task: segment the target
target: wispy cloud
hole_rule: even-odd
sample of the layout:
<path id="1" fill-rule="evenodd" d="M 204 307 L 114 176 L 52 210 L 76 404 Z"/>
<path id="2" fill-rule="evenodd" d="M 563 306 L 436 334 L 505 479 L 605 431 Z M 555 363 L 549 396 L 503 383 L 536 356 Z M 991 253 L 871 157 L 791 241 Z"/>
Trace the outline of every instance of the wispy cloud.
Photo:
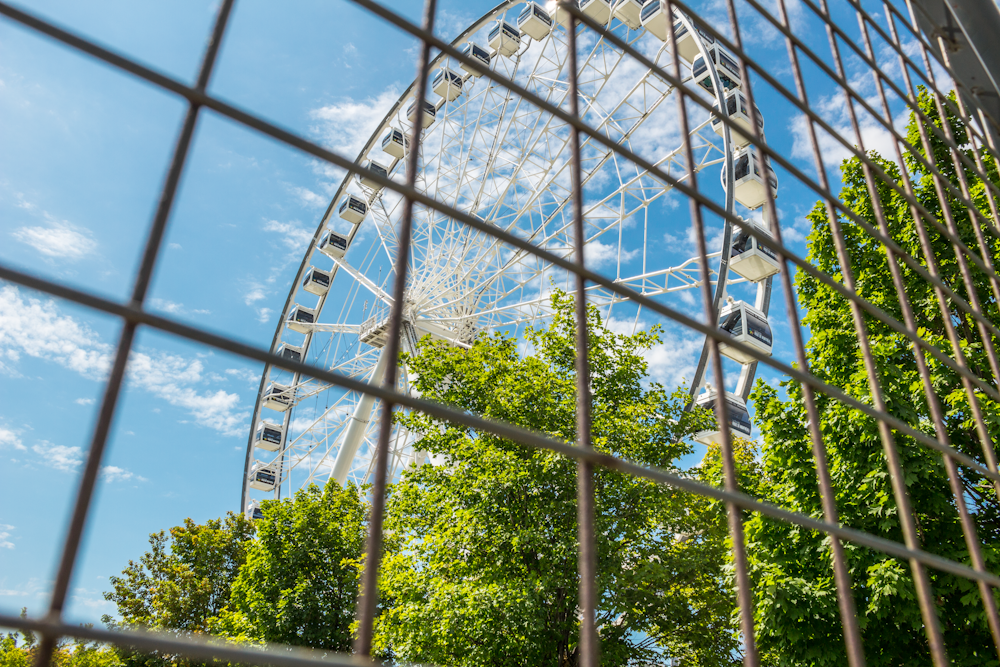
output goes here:
<path id="1" fill-rule="evenodd" d="M 297 221 L 285 222 L 274 220 L 269 220 L 264 223 L 264 231 L 280 234 L 282 243 L 292 251 L 299 255 L 303 252 L 313 237 L 313 232 L 306 229 Z M 326 199 L 323 204 L 325 207 Z"/>
<path id="2" fill-rule="evenodd" d="M 4 426 L 0 426 L 0 447 L 11 447 L 16 450 L 24 451 L 26 449 L 18 435 L 18 433 Z"/>
<path id="3" fill-rule="evenodd" d="M 331 149 L 353 159 L 361 150 L 367 140 L 376 129 L 400 94 L 398 87 L 394 84 L 376 96 L 357 101 L 352 98 L 345 98 L 338 102 L 312 110 L 309 115 L 317 122 L 311 129 Z"/>
<path id="4" fill-rule="evenodd" d="M 37 444 L 32 446 L 32 450 L 39 456 L 44 464 L 59 470 L 68 471 L 75 470 L 82 462 L 82 451 L 80 447 L 70 447 L 62 445 L 57 445 L 46 440 L 42 440 Z"/>
<path id="5" fill-rule="evenodd" d="M 9 540 L 11 533 L 15 528 L 14 526 L 6 524 L 0 524 L 0 548 L 13 549 L 15 548 L 14 543 Z"/>
<path id="6" fill-rule="evenodd" d="M 0 355 L 9 351 L 54 362 L 91 379 L 102 379 L 109 370 L 113 349 L 85 325 L 60 312 L 54 301 L 23 298 L 16 287 L 0 287 Z M 225 391 L 199 392 L 197 386 L 207 381 L 203 362 L 199 359 L 190 359 L 168 353 L 134 351 L 129 359 L 128 382 L 189 412 L 196 423 L 216 430 L 226 435 L 237 435 L 243 432 L 247 413 L 239 409 L 239 395 Z"/>
<path id="7" fill-rule="evenodd" d="M 101 469 L 101 475 L 104 480 L 109 483 L 117 481 L 126 481 L 133 480 L 142 482 L 149 481 L 145 478 L 135 474 L 127 469 L 116 466 L 106 466 Z"/>
<path id="8" fill-rule="evenodd" d="M 15 240 L 30 246 L 47 258 L 67 260 L 78 260 L 94 253 L 97 248 L 97 243 L 92 237 L 90 231 L 85 228 L 74 226 L 64 222 L 48 226 L 27 226 L 21 227 L 10 233 Z"/>
<path id="9" fill-rule="evenodd" d="M 95 399 L 91 398 L 77 398 L 74 402 L 78 404 L 83 406 L 92 405 L 95 403 Z"/>
<path id="10" fill-rule="evenodd" d="M 188 311 L 183 304 L 159 298 L 151 298 L 150 305 L 154 308 L 173 315 L 187 314 Z M 189 312 L 194 314 L 204 315 L 211 314 L 211 310 L 200 309 L 196 309 Z"/>

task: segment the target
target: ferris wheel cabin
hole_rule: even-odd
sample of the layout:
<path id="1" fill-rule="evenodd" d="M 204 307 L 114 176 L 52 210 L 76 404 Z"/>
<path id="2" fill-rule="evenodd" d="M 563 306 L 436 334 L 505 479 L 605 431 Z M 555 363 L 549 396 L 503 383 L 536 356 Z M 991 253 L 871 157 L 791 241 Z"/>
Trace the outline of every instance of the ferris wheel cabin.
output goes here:
<path id="1" fill-rule="evenodd" d="M 257 460 L 252 467 L 248 476 L 249 486 L 254 489 L 264 491 L 271 491 L 275 488 L 277 479 L 275 471 L 270 464 L 265 464 Z"/>
<path id="2" fill-rule="evenodd" d="M 458 98 L 463 93 L 463 78 L 458 74 L 447 68 L 440 68 L 435 75 L 432 81 L 432 88 L 435 94 L 446 99 L 450 102 Z"/>
<path id="3" fill-rule="evenodd" d="M 774 251 L 762 244 L 743 229 L 736 229 L 734 233 L 732 242 L 729 269 L 751 282 L 758 282 L 778 273 L 779 269 L 779 259 Z M 771 238 L 771 233 L 768 228 L 754 222 L 746 222 L 757 231 Z"/>
<path id="4" fill-rule="evenodd" d="M 719 323 L 719 328 L 730 334 L 734 340 L 745 344 L 755 349 L 763 356 L 771 356 L 772 350 L 772 332 L 766 315 L 743 301 L 733 301 L 730 296 L 730 301 L 720 310 Z M 723 342 L 719 342 L 719 349 L 720 353 L 741 364 L 748 364 L 757 361 L 757 359 Z"/>
<path id="5" fill-rule="evenodd" d="M 553 22 L 549 14 L 535 2 L 527 2 L 524 8 L 517 18 L 517 27 L 522 33 L 527 35 L 537 41 L 544 39 L 551 31 L 553 26 Z"/>
<path id="6" fill-rule="evenodd" d="M 568 11 L 559 6 L 558 0 L 549 0 L 546 4 L 545 8 L 547 12 L 552 19 L 554 23 L 561 25 L 568 29 L 573 17 Z"/>
<path id="7" fill-rule="evenodd" d="M 280 425 L 270 422 L 264 421 L 260 421 L 255 432 L 254 441 L 254 447 L 270 452 L 277 451 L 281 447 L 284 437 L 284 428 Z"/>
<path id="8" fill-rule="evenodd" d="M 387 154 L 397 159 L 402 159 L 409 152 L 409 138 L 401 131 L 394 128 L 390 128 L 381 141 L 381 149 Z"/>
<path id="9" fill-rule="evenodd" d="M 251 500 L 248 504 L 245 511 L 245 515 L 248 520 L 256 520 L 263 519 L 264 516 L 259 504 L 256 500 Z"/>
<path id="10" fill-rule="evenodd" d="M 746 99 L 742 92 L 735 89 L 726 95 L 726 107 L 728 116 L 733 122 L 744 130 L 743 132 L 733 130 L 732 135 L 733 142 L 738 149 L 750 143 L 749 137 L 752 133 L 750 116 Z M 714 130 L 720 137 L 724 136 L 725 125 L 721 121 L 718 116 L 713 116 L 711 123 Z M 764 120 L 759 108 L 755 104 L 755 113 L 758 130 L 763 137 Z M 714 102 L 713 107 L 718 109 L 718 102 Z"/>
<path id="11" fill-rule="evenodd" d="M 663 9 L 659 0 L 651 0 L 645 3 L 640 12 L 640 24 L 648 31 L 662 41 L 667 41 L 668 37 L 667 29 L 671 23 Z M 616 16 L 618 11 L 616 7 Z"/>
<path id="12" fill-rule="evenodd" d="M 364 219 L 367 213 L 368 208 L 366 202 L 360 198 L 350 194 L 342 198 L 338 210 L 338 215 L 343 219 L 354 224 L 360 224 Z"/>
<path id="13" fill-rule="evenodd" d="M 488 41 L 490 48 L 496 51 L 501 55 L 508 57 L 515 55 L 520 46 L 520 31 L 513 25 L 504 20 L 500 20 L 489 32 Z"/>
<path id="14" fill-rule="evenodd" d="M 693 62 L 700 54 L 697 42 L 694 35 L 690 32 L 684 22 L 677 17 L 673 22 L 673 28 L 678 51 L 678 54 L 689 62 Z M 693 24 L 695 31 L 708 50 L 715 45 L 715 39 L 709 35 L 696 24 Z"/>
<path id="15" fill-rule="evenodd" d="M 311 331 L 310 325 L 314 324 L 316 316 L 315 310 L 306 307 L 299 304 L 295 304 L 289 313 L 286 323 L 289 329 L 305 334 Z"/>
<path id="16" fill-rule="evenodd" d="M 303 348 L 286 343 L 282 343 L 277 352 L 277 355 L 285 359 L 297 362 L 302 362 Z"/>
<path id="17" fill-rule="evenodd" d="M 729 424 L 733 435 L 750 438 L 752 433 L 752 423 L 745 403 L 741 398 L 730 392 L 724 392 L 728 415 Z M 714 444 L 721 445 L 721 431 L 715 426 L 713 429 L 699 432 L 694 434 L 693 439 L 697 442 L 709 446 Z M 718 394 L 714 389 L 706 384 L 706 391 L 695 401 L 695 405 L 714 411 Z"/>
<path id="18" fill-rule="evenodd" d="M 265 390 L 262 404 L 266 407 L 275 411 L 284 412 L 288 410 L 292 405 L 292 392 L 290 387 L 271 382 Z"/>
<path id="19" fill-rule="evenodd" d="M 617 0 L 614 4 L 612 10 L 612 16 L 624 23 L 632 30 L 636 30 L 642 27 L 641 12 L 648 0 Z M 658 0 L 655 4 L 659 4 Z"/>
<path id="20" fill-rule="evenodd" d="M 303 278 L 302 284 L 302 288 L 306 291 L 318 296 L 323 296 L 328 292 L 331 282 L 331 274 L 315 267 L 310 267 Z"/>
<path id="21" fill-rule="evenodd" d="M 377 193 L 383 189 L 382 185 L 374 180 L 366 174 L 358 174 L 358 179 L 361 185 Z M 388 178 L 388 171 L 386 167 L 379 163 L 373 160 L 368 160 L 366 166 L 367 169 L 385 178 Z"/>
<path id="22" fill-rule="evenodd" d="M 317 248 L 319 251 L 334 259 L 339 259 L 343 258 L 348 247 L 348 237 L 347 237 L 331 230 L 324 234 Z"/>
<path id="23" fill-rule="evenodd" d="M 425 129 L 434 123 L 436 119 L 437 107 L 431 102 L 424 100 L 423 105 L 422 122 Z M 415 122 L 416 114 L 416 101 L 414 101 L 407 107 L 406 116 L 411 123 Z"/>
<path id="24" fill-rule="evenodd" d="M 477 78 L 481 76 L 483 69 L 489 69 L 491 58 L 490 52 L 471 41 L 465 43 L 460 49 L 461 53 L 466 56 L 481 63 L 483 67 L 481 68 L 469 66 L 465 63 L 460 63 L 460 68 L 468 74 Z"/>
<path id="25" fill-rule="evenodd" d="M 581 12 L 599 24 L 604 25 L 608 23 L 611 17 L 611 4 L 610 0 L 579 0 L 578 3 Z"/>
<path id="26" fill-rule="evenodd" d="M 739 66 L 735 58 L 719 45 L 714 44 L 707 47 L 708 55 L 716 65 L 720 80 L 725 91 L 729 91 L 740 88 L 742 79 Z M 712 78 L 704 59 L 699 53 L 692 62 L 692 76 L 700 85 L 711 93 L 714 93 L 714 86 Z"/>
<path id="27" fill-rule="evenodd" d="M 764 166 L 762 170 L 757 150 L 752 144 L 735 151 L 733 159 L 735 186 L 735 199 L 749 209 L 756 209 L 763 205 L 766 199 L 767 191 L 764 182 L 764 173 L 766 173 L 770 186 L 772 196 L 777 198 L 778 178 L 765 155 L 763 160 Z M 722 182 L 725 187 L 726 169 L 721 172 Z"/>

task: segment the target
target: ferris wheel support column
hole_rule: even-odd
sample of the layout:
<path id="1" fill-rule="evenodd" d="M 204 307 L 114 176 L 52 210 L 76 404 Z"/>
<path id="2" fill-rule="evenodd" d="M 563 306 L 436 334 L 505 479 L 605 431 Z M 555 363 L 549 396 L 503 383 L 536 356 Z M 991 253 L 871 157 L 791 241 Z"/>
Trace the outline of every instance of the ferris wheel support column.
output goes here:
<path id="1" fill-rule="evenodd" d="M 366 393 L 357 404 L 337 455 L 331 476 L 340 484 L 344 484 L 350 471 L 351 465 L 367 430 L 374 409 L 375 397 Z M 383 346 L 376 366 L 369 381 L 370 384 L 380 386 L 384 378 L 388 356 Z"/>

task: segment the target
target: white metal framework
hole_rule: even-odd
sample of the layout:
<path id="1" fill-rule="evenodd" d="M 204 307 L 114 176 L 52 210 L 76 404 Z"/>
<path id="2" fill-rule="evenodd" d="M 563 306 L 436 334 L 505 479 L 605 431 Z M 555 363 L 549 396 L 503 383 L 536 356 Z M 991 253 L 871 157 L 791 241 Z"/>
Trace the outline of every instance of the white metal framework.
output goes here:
<path id="1" fill-rule="evenodd" d="M 429 195 L 566 257 L 572 255 L 569 129 L 552 116 L 442 57 L 430 70 L 437 87 L 425 105 L 417 187 Z M 379 382 L 385 371 L 384 345 L 390 306 L 391 261 L 395 254 L 403 198 L 350 176 L 343 181 L 322 221 L 319 248 L 310 246 L 291 290 L 271 349 L 290 344 L 304 350 L 308 361 L 366 381 Z M 480 333 L 503 331 L 515 335 L 547 318 L 553 286 L 568 286 L 569 274 L 443 215 L 415 208 L 401 348 L 413 353 L 424 335 L 466 346 Z M 588 262 L 644 295 L 660 298 L 701 286 L 701 273 L 692 249 L 684 253 L 689 221 L 671 210 L 670 186 L 589 138 L 581 144 L 581 174 L 590 199 L 585 204 Z M 253 421 L 281 422 L 285 435 L 281 449 L 273 454 L 249 443 L 244 478 L 244 506 L 249 498 L 249 472 L 256 463 L 269 463 L 279 474 L 275 495 L 330 478 L 363 482 L 369 477 L 380 408 L 376 399 L 268 366 L 262 379 L 262 392 L 271 383 L 293 388 L 292 408 L 275 413 L 260 394 Z M 672 95 L 673 86 L 582 26 L 578 35 L 581 116 L 601 133 L 638 153 L 668 173 L 682 175 L 686 168 Z M 505 1 L 457 37 L 456 46 L 471 42 L 489 51 L 490 67 L 554 105 L 563 105 L 568 93 L 566 27 L 555 21 L 538 41 L 523 33 L 512 55 L 486 47 L 489 33 L 498 27 L 513 30 L 524 5 Z M 402 141 L 418 114 L 409 90 L 402 95 L 357 158 L 360 163 L 383 165 L 393 179 L 404 179 L 405 153 Z M 698 171 L 733 159 L 729 134 L 714 132 L 709 114 L 702 113 L 689 134 Z M 667 69 L 673 58 L 666 42 L 644 29 L 612 17 L 608 29 Z M 591 287 L 588 299 L 606 315 L 638 324 L 640 312 L 606 289 Z M 420 457 L 407 433 L 398 426 L 392 435 L 391 476 Z M 332 276 L 329 289 L 303 294 L 303 278 L 319 270 Z M 720 283 L 718 268 L 710 275 L 720 301 L 727 287 L 747 280 L 726 270 Z M 730 228 L 726 223 L 722 246 L 710 257 L 728 267 Z M 769 281 L 758 284 L 756 307 L 767 313 Z M 747 364 L 735 391 L 747 394 L 755 364 Z M 305 307 L 316 313 L 313 324 L 288 319 Z M 720 195 L 732 212 L 734 199 L 724 183 Z M 699 388 L 706 367 L 703 359 L 691 390 Z M 339 248 L 330 249 L 330 238 L 344 237 Z M 401 390 L 408 391 L 406 368 L 402 368 Z M 532 18 L 548 15 L 535 3 Z"/>

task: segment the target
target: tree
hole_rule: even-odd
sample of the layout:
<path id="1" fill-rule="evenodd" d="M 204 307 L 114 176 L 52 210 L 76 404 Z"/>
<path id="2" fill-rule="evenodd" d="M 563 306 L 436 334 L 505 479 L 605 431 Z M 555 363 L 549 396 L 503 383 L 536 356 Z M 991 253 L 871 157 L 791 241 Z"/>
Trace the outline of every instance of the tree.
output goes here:
<path id="1" fill-rule="evenodd" d="M 844 665 L 846 661 L 827 537 L 755 514 L 747 527 L 759 646 L 775 665 Z M 875 420 L 821 395 L 817 403 L 841 520 L 846 525 L 901 542 L 898 513 Z M 845 546 L 869 666 L 927 665 L 931 662 L 908 564 L 883 554 L 849 544 Z M 800 386 L 790 381 L 784 384 L 786 396 L 759 381 L 752 396 L 764 443 L 760 494 L 770 501 L 815 517 L 823 517 Z M 804 323 L 811 333 L 808 349 L 811 370 L 817 377 L 868 403 L 871 397 L 848 303 L 832 290 L 802 271 L 795 277 Z M 897 432 L 896 438 L 923 548 L 960 562 L 970 561 L 941 455 Z M 956 665 L 998 665 L 976 585 L 964 579 L 930 569 L 937 609 L 951 658 Z M 872 317 L 865 318 L 888 409 L 896 417 L 931 436 L 935 433 L 910 342 Z M 882 244 L 844 218 L 844 237 L 860 295 L 902 322 L 902 315 Z M 944 403 L 946 428 L 956 449 L 979 460 L 983 458 L 967 398 L 957 373 L 928 357 L 933 384 Z M 1000 565 L 1000 507 L 990 485 L 963 467 L 962 480 L 990 568 Z M 905 265 L 902 276 L 923 337 L 945 351 L 951 350 L 933 287 Z M 939 201 L 930 175 L 911 157 L 905 164 L 920 202 L 944 223 L 942 205 L 950 206 L 966 245 L 978 247 L 965 206 L 956 200 Z M 905 200 L 881 182 L 877 193 L 892 237 L 913 257 L 924 258 L 915 223 Z M 839 279 L 841 272 L 825 208 L 820 202 L 809 215 L 808 259 L 824 272 Z M 861 164 L 853 158 L 842 163 L 842 202 L 875 227 L 877 223 Z M 972 369 L 989 379 L 987 358 L 971 319 L 952 304 L 950 314 Z M 943 280 L 962 297 L 968 297 L 949 241 L 930 228 L 929 232 Z M 938 166 L 957 187 L 958 179 L 943 141 L 932 139 Z M 979 394 L 993 439 L 1000 435 L 1000 412 L 993 401 Z M 983 183 L 970 170 L 966 172 L 979 208 L 990 216 Z M 943 126 L 932 97 L 922 91 L 919 105 L 938 127 Z M 902 188 L 902 175 L 895 163 L 869 154 Z M 991 293 L 986 275 L 973 268 L 976 291 L 985 296 Z M 910 142 L 920 146 L 919 127 L 912 116 L 906 131 Z M 964 139 L 965 130 L 957 116 L 946 117 L 954 136 Z M 996 302 L 985 298 L 987 318 L 1000 324 Z M 990 236 L 988 248 L 993 263 L 1000 261 L 1000 243 Z M 992 182 L 998 181 L 994 163 L 984 156 Z M 963 148 L 972 161 L 974 147 Z"/>
<path id="2" fill-rule="evenodd" d="M 109 579 L 113 589 L 104 594 L 105 599 L 116 604 L 120 621 L 106 615 L 102 620 L 113 627 L 130 627 L 203 633 L 208 631 L 207 620 L 217 614 L 229 603 L 231 586 L 246 558 L 246 549 L 254 533 L 254 524 L 243 516 L 229 512 L 224 519 L 210 520 L 201 526 L 189 518 L 181 526 L 151 534 L 149 539 L 150 549 L 136 562 L 131 560 L 120 577 L 114 576 Z"/>
<path id="3" fill-rule="evenodd" d="M 246 641 L 271 642 L 340 651 L 350 651 L 354 607 L 358 590 L 358 569 L 364 545 L 367 508 L 353 482 L 343 488 L 332 479 L 321 492 L 315 484 L 297 491 L 294 498 L 263 503 L 264 518 L 258 521 L 257 537 L 249 547 L 245 563 L 232 583 L 230 605 L 208 624 L 215 634 Z"/>
<path id="4" fill-rule="evenodd" d="M 122 662 L 113 648 L 96 643 L 92 643 L 81 640 L 59 642 L 53 652 L 50 664 L 54 667 L 122 667 Z M 0 667 L 29 667 L 35 663 L 35 653 L 38 647 L 36 637 L 30 630 L 21 631 L 21 640 L 19 645 L 18 636 L 14 633 L 0 634 Z M 22 608 L 21 617 L 25 618 L 27 614 L 26 608 Z"/>
<path id="5" fill-rule="evenodd" d="M 387 553 L 380 581 L 383 609 L 376 626 L 376 644 L 386 658 L 460 665 L 577 665 L 577 569 L 576 468 L 572 460 L 411 411 L 398 417 L 419 439 L 419 447 L 434 456 L 434 464 L 408 469 L 393 490 L 386 514 Z M 638 664 L 668 655 L 691 665 L 736 665 L 740 647 L 730 615 L 735 601 L 729 576 L 724 573 L 725 533 L 710 502 L 634 477 L 599 468 L 595 473 L 600 638 L 604 665 Z M 480 336 L 468 350 L 424 338 L 419 355 L 404 358 L 421 396 L 495 419 L 502 419 L 571 441 L 576 437 L 573 299 L 557 291 L 553 298 L 554 316 L 549 328 L 527 331 L 526 338 L 536 354 L 522 357 L 516 340 L 506 335 Z M 714 421 L 703 409 L 684 412 L 687 395 L 646 381 L 647 365 L 642 355 L 659 341 L 657 329 L 628 336 L 605 330 L 596 308 L 588 308 L 593 401 L 593 442 L 598 450 L 682 474 L 676 460 L 693 450 L 684 438 Z"/>

